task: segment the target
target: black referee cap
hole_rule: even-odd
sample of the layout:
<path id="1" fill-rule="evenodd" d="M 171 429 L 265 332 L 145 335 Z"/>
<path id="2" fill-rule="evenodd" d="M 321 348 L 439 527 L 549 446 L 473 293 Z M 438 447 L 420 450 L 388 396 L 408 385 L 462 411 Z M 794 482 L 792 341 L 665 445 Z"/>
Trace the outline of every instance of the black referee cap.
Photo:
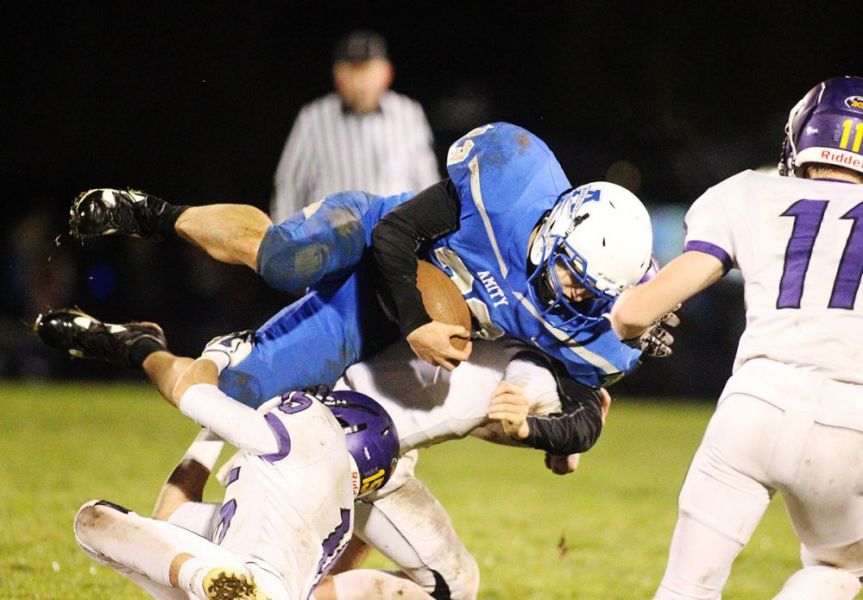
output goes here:
<path id="1" fill-rule="evenodd" d="M 352 62 L 359 62 L 379 58 L 388 58 L 386 41 L 382 35 L 376 32 L 367 30 L 356 30 L 346 34 L 338 40 L 334 47 L 333 54 L 333 62 L 345 61 Z"/>

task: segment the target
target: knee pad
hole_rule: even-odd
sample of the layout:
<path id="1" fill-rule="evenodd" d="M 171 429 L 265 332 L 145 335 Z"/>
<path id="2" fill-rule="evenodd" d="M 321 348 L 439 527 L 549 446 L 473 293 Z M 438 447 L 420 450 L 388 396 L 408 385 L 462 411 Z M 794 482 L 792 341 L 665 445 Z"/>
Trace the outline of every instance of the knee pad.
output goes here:
<path id="1" fill-rule="evenodd" d="M 853 600 L 861 588 L 861 582 L 856 576 L 849 572 L 839 568 L 824 566 L 811 566 L 797 571 L 790 577 L 774 600 L 807 600 L 815 598 L 822 600 Z"/>
<path id="2" fill-rule="evenodd" d="M 293 230 L 286 227 L 292 224 L 288 221 L 279 226 L 271 227 L 266 233 L 259 246 L 256 271 L 269 286 L 279 291 L 287 293 L 301 293 L 304 289 L 320 280 L 324 273 L 329 254 L 326 244 L 316 243 L 310 240 L 295 240 L 292 235 Z"/>
<path id="3" fill-rule="evenodd" d="M 371 201 L 367 194 L 356 192 L 348 192 L 328 197 L 318 210 L 308 218 L 298 215 L 280 224 L 269 227 L 259 246 L 256 271 L 272 287 L 280 291 L 291 293 L 300 293 L 306 288 L 314 285 L 326 276 L 333 276 L 357 266 L 368 245 L 362 216 Z"/>

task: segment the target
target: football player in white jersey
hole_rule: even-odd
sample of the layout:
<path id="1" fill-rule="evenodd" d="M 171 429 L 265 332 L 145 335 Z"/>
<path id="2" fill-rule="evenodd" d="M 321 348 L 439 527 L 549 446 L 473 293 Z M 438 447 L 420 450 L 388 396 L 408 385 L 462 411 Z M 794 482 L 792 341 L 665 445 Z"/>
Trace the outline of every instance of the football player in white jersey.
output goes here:
<path id="1" fill-rule="evenodd" d="M 479 586 L 479 566 L 458 536 L 443 506 L 414 475 L 415 449 L 466 435 L 479 428 L 480 437 L 514 444 L 529 415 L 560 415 L 570 412 L 590 413 L 592 396 L 580 397 L 578 388 L 569 388 L 555 376 L 557 368 L 541 353 L 515 340 L 501 339 L 493 342 L 477 341 L 470 361 L 451 372 L 436 368 L 416 357 L 405 341 L 395 344 L 371 360 L 352 366 L 335 387 L 375 394 L 399 433 L 400 450 L 403 454 L 390 481 L 377 490 L 367 488 L 384 483 L 374 479 L 363 491 L 369 492 L 356 505 L 355 533 L 380 551 L 435 598 L 475 599 Z M 167 353 L 161 328 L 151 323 L 104 324 L 80 311 L 68 308 L 41 316 L 36 328 L 45 341 L 53 345 L 51 334 L 76 340 L 74 355 L 96 358 L 131 357 L 152 343 L 159 347 L 143 360 L 142 367 L 168 401 L 182 400 L 180 381 L 192 360 Z M 355 569 L 361 561 L 354 560 L 341 567 L 352 569 L 329 580 L 315 591 L 318 599 L 352 600 L 373 597 L 381 585 L 416 594 L 417 590 L 383 572 Z M 212 341 L 202 354 L 223 368 L 232 360 L 241 360 L 244 350 L 242 336 L 225 336 Z M 214 509 L 188 505 L 180 512 L 186 529 L 207 531 Z M 589 416 L 566 436 L 587 450 L 600 434 Z M 557 473 L 570 472 L 576 468 L 578 455 L 546 454 L 546 465 Z M 222 444 L 214 442 L 216 455 L 200 461 L 210 472 Z M 611 399 L 602 389 L 602 414 L 596 416 L 600 425 Z M 229 466 L 222 481 L 230 481 L 234 464 Z M 201 497 L 199 491 L 186 493 L 186 497 Z M 156 512 L 160 518 L 166 518 L 164 509 Z M 490 420 L 497 420 L 501 426 L 495 428 Z M 40 327 L 49 322 L 56 327 Z"/>
<path id="2" fill-rule="evenodd" d="M 398 459 L 398 435 L 387 413 L 369 397 L 348 390 L 320 396 L 297 391 L 275 398 L 255 411 L 224 394 L 217 387 L 219 367 L 206 357 L 196 361 L 181 359 L 187 366 L 176 380 L 176 408 L 205 428 L 168 481 L 158 501 L 154 519 L 145 518 L 107 501 L 90 501 L 81 508 L 75 520 L 76 540 L 88 555 L 133 580 L 156 598 L 175 598 L 306 600 L 340 554 L 352 535 L 354 499 L 380 486 L 390 477 Z M 221 449 L 220 438 L 239 448 L 228 473 L 224 503 L 214 505 L 199 503 L 203 484 Z M 385 574 L 381 575 L 407 598 L 427 598 L 421 587 Z M 150 363 L 150 374 L 169 364 L 157 358 Z"/>
<path id="3" fill-rule="evenodd" d="M 738 267 L 744 277 L 747 326 L 740 340 L 733 371 L 690 467 L 679 498 L 679 516 L 672 540 L 667 568 L 655 598 L 719 598 L 735 558 L 748 541 L 775 491 L 782 494 L 801 544 L 802 569 L 790 577 L 776 598 L 833 600 L 854 598 L 860 589 L 863 561 L 863 342 L 863 300 L 860 292 L 863 258 L 863 78 L 839 77 L 824 81 L 809 91 L 790 112 L 778 177 L 747 170 L 711 188 L 694 203 L 686 216 L 687 234 L 684 253 L 664 267 L 654 279 L 623 294 L 611 313 L 614 330 L 624 339 L 636 335 L 660 315 L 718 280 L 729 268 Z"/>
<path id="4" fill-rule="evenodd" d="M 350 367 L 337 386 L 373 394 L 391 415 L 399 432 L 403 455 L 390 482 L 357 503 L 355 536 L 376 548 L 435 598 L 470 599 L 477 597 L 480 581 L 478 564 L 459 538 L 445 509 L 414 474 L 416 453 L 409 451 L 472 433 L 496 442 L 516 444 L 498 424 L 511 425 L 513 430 L 529 415 L 562 414 L 562 403 L 578 402 L 559 389 L 553 367 L 541 353 L 513 340 L 475 341 L 470 361 L 451 372 L 435 368 L 415 356 L 407 343 L 396 344 L 373 358 Z M 319 600 L 362 600 L 374 588 L 375 572 L 355 570 L 361 561 L 351 552 L 346 563 L 338 566 L 351 569 L 323 583 L 317 595 Z M 575 470 L 579 455 L 562 456 L 546 453 L 546 463 L 558 474 Z M 603 391 L 603 421 L 611 398 Z"/>

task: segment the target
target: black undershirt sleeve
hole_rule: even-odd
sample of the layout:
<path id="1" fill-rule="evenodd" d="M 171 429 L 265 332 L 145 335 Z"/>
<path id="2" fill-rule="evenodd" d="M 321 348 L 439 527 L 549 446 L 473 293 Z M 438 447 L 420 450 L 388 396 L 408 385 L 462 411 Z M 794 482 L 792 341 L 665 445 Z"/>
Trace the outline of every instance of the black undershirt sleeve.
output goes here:
<path id="1" fill-rule="evenodd" d="M 375 226 L 372 233 L 372 250 L 377 270 L 378 280 L 384 294 L 384 300 L 395 313 L 402 335 L 406 336 L 416 328 L 432 321 L 423 306 L 420 294 L 416 287 L 417 255 L 421 248 L 459 228 L 460 204 L 455 187 L 448 178 L 422 191 L 384 216 Z"/>
<path id="2" fill-rule="evenodd" d="M 565 455 L 587 451 L 595 444 L 602 430 L 601 403 L 599 390 L 580 384 L 571 377 L 562 364 L 547 357 L 533 354 L 536 360 L 551 370 L 555 377 L 562 408 L 562 412 L 543 416 L 531 415 L 527 417 L 529 428 L 529 436 L 523 442 L 529 446 L 557 455 Z"/>

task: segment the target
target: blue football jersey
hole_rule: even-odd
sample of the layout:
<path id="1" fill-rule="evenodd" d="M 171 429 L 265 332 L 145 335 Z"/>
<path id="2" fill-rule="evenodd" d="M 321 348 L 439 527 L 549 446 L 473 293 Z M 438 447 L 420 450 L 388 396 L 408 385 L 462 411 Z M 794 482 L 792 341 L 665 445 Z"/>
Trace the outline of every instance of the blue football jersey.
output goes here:
<path id="1" fill-rule="evenodd" d="M 542 307 L 535 306 L 528 294 L 528 250 L 532 230 L 561 194 L 571 186 L 559 163 L 544 142 L 523 128 L 500 121 L 474 129 L 450 146 L 447 162 L 448 174 L 456 188 L 461 205 L 459 230 L 436 241 L 425 257 L 450 275 L 464 296 L 480 328 L 479 337 L 493 339 L 506 334 L 532 344 L 563 363 L 572 377 L 583 384 L 595 387 L 610 384 L 636 366 L 640 352 L 621 343 L 605 318 L 574 327 L 560 328 L 564 318 L 540 314 Z M 599 317 L 611 308 L 607 301 L 594 301 L 586 304 L 588 316 Z"/>

